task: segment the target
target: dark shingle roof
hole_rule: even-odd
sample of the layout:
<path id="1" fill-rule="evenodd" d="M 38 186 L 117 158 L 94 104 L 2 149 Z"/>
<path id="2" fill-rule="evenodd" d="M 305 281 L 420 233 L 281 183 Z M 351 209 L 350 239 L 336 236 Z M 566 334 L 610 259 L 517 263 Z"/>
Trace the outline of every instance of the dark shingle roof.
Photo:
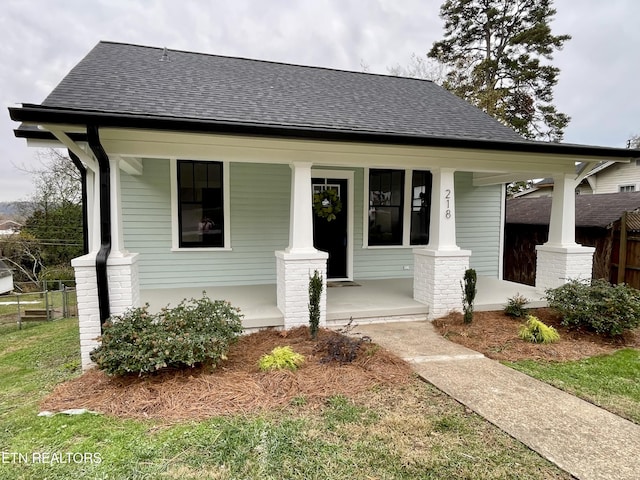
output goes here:
<path id="1" fill-rule="evenodd" d="M 161 61 L 163 49 L 108 42 L 100 42 L 62 81 L 44 101 L 42 106 L 122 114 L 142 115 L 268 125 L 320 128 L 347 131 L 518 142 L 526 142 L 521 136 L 478 109 L 430 81 L 277 63 L 170 50 L 168 54 L 169 61 Z"/>
<path id="2" fill-rule="evenodd" d="M 619 219 L 624 211 L 633 211 L 640 208 L 640 192 L 627 192 L 623 193 L 599 194 L 577 195 L 576 200 L 576 227 L 606 227 L 613 222 Z M 506 224 L 549 225 L 552 197 L 521 197 L 507 200 L 506 213 Z"/>

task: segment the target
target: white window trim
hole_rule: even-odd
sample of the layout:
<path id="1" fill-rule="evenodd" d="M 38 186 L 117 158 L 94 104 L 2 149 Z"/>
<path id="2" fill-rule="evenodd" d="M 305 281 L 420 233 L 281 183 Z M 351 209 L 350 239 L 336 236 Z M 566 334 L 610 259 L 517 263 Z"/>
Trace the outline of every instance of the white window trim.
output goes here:
<path id="1" fill-rule="evenodd" d="M 432 171 L 429 169 L 415 169 L 391 167 L 377 167 L 373 169 L 405 170 L 404 181 L 403 222 L 402 245 L 376 245 L 372 246 L 368 245 L 368 232 L 369 226 L 368 222 L 369 216 L 369 177 L 370 167 L 364 167 L 364 203 L 363 226 L 363 249 L 379 250 L 382 249 L 412 249 L 427 245 L 419 244 L 414 245 L 410 244 L 411 224 L 412 200 L 412 175 L 413 171 Z"/>
<path id="2" fill-rule="evenodd" d="M 224 223 L 224 247 L 180 247 L 179 238 L 178 194 L 177 173 L 177 164 L 178 158 L 170 158 L 171 203 L 171 216 L 172 246 L 171 251 L 178 252 L 196 252 L 231 251 L 231 233 L 230 200 L 230 165 L 229 161 L 213 160 L 208 160 L 214 162 L 222 163 L 223 171 L 223 201 Z M 182 160 L 192 160 L 188 158 L 179 158 Z M 207 160 L 196 160 L 199 161 L 207 161 Z"/>
<path id="3" fill-rule="evenodd" d="M 626 191 L 627 190 L 623 191 L 622 188 L 625 187 L 632 187 L 634 188 L 633 192 L 638 192 L 638 185 L 633 183 L 626 183 L 624 184 L 618 184 L 618 193 L 625 193 Z"/>

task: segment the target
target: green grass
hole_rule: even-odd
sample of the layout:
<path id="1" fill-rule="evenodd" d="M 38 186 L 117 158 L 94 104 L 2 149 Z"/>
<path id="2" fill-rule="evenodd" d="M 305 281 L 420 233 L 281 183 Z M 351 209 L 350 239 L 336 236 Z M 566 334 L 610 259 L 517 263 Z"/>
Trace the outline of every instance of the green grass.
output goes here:
<path id="1" fill-rule="evenodd" d="M 636 423 L 640 424 L 640 351 L 635 349 L 623 349 L 611 355 L 598 356 L 579 361 L 565 362 L 538 362 L 532 361 L 504 362 L 509 366 L 520 371 L 591 402 Z"/>
<path id="2" fill-rule="evenodd" d="M 0 479 L 254 479 L 433 479 L 450 478 L 473 479 L 541 479 L 570 477 L 513 439 L 427 384 L 417 381 L 403 387 L 375 389 L 355 401 L 343 396 L 331 397 L 321 405 L 299 396 L 287 409 L 264 413 L 217 417 L 204 421 L 167 424 L 157 421 L 137 421 L 90 414 L 71 416 L 38 417 L 38 402 L 59 382 L 77 375 L 78 342 L 76 320 L 62 320 L 0 335 L 0 451 L 24 455 L 15 459 L 7 456 L 0 464 Z M 33 463 L 33 455 L 59 454 L 66 463 Z M 75 464 L 73 454 L 88 453 L 87 462 Z"/>

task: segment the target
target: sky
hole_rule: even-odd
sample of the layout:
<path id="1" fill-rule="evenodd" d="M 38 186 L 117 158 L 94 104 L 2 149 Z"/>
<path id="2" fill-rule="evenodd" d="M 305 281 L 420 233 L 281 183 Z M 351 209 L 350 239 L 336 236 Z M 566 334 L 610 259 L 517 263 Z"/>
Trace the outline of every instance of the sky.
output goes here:
<path id="1" fill-rule="evenodd" d="M 24 103 L 39 104 L 62 79 L 100 40 L 104 40 L 215 54 L 358 71 L 387 74 L 390 67 L 409 64 L 412 54 L 424 55 L 443 34 L 443 23 L 438 11 L 443 0 L 21 0 L 2 0 L 0 14 L 0 202 L 26 199 L 33 191 L 32 181 L 22 169 L 37 162 L 37 149 L 27 147 L 25 140 L 15 138 L 12 131 L 18 125 L 10 120 L 7 108 Z M 562 70 L 554 93 L 554 102 L 559 111 L 573 118 L 565 131 L 564 142 L 624 148 L 631 135 L 640 134 L 640 3 L 636 0 L 555 0 L 554 7 L 558 10 L 551 27 L 554 34 L 569 34 L 573 37 L 554 56 L 553 64 Z"/>

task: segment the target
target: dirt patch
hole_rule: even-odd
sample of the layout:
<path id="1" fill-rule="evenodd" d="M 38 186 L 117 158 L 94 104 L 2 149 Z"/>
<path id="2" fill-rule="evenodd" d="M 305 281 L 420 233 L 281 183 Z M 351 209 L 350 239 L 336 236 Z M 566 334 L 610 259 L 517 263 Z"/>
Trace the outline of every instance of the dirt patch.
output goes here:
<path id="1" fill-rule="evenodd" d="M 530 312 L 546 324 L 555 327 L 562 338 L 558 342 L 546 345 L 529 343 L 518 338 L 518 329 L 524 321 L 510 317 L 501 312 L 475 312 L 472 324 L 464 324 L 462 314 L 454 313 L 433 321 L 434 326 L 445 338 L 482 353 L 492 359 L 514 361 L 528 359 L 536 360 L 559 361 L 576 360 L 597 355 L 608 354 L 625 347 L 640 348 L 640 328 L 630 332 L 619 338 L 606 338 L 586 331 L 565 328 L 560 323 L 562 318 L 550 308 L 532 309 Z"/>
<path id="2" fill-rule="evenodd" d="M 77 378 L 59 385 L 41 404 L 41 410 L 58 411 L 73 408 L 83 408 L 120 417 L 137 418 L 158 418 L 166 421 L 204 418 L 219 415 L 254 412 L 288 405 L 295 399 L 309 403 L 320 403 L 330 396 L 339 395 L 353 397 L 378 385 L 394 385 L 408 383 L 412 377 L 411 369 L 404 361 L 373 343 L 363 343 L 354 362 L 342 365 L 337 362 L 321 362 L 327 354 L 317 346 L 339 334 L 329 330 L 321 330 L 317 341 L 310 340 L 307 327 L 284 331 L 266 330 L 242 337 L 229 351 L 228 359 L 213 370 L 203 367 L 185 370 L 169 371 L 149 376 L 110 377 L 95 368 Z M 305 356 L 306 362 L 295 373 L 287 370 L 262 372 L 256 367 L 260 357 L 275 347 L 289 345 L 297 352 Z"/>

